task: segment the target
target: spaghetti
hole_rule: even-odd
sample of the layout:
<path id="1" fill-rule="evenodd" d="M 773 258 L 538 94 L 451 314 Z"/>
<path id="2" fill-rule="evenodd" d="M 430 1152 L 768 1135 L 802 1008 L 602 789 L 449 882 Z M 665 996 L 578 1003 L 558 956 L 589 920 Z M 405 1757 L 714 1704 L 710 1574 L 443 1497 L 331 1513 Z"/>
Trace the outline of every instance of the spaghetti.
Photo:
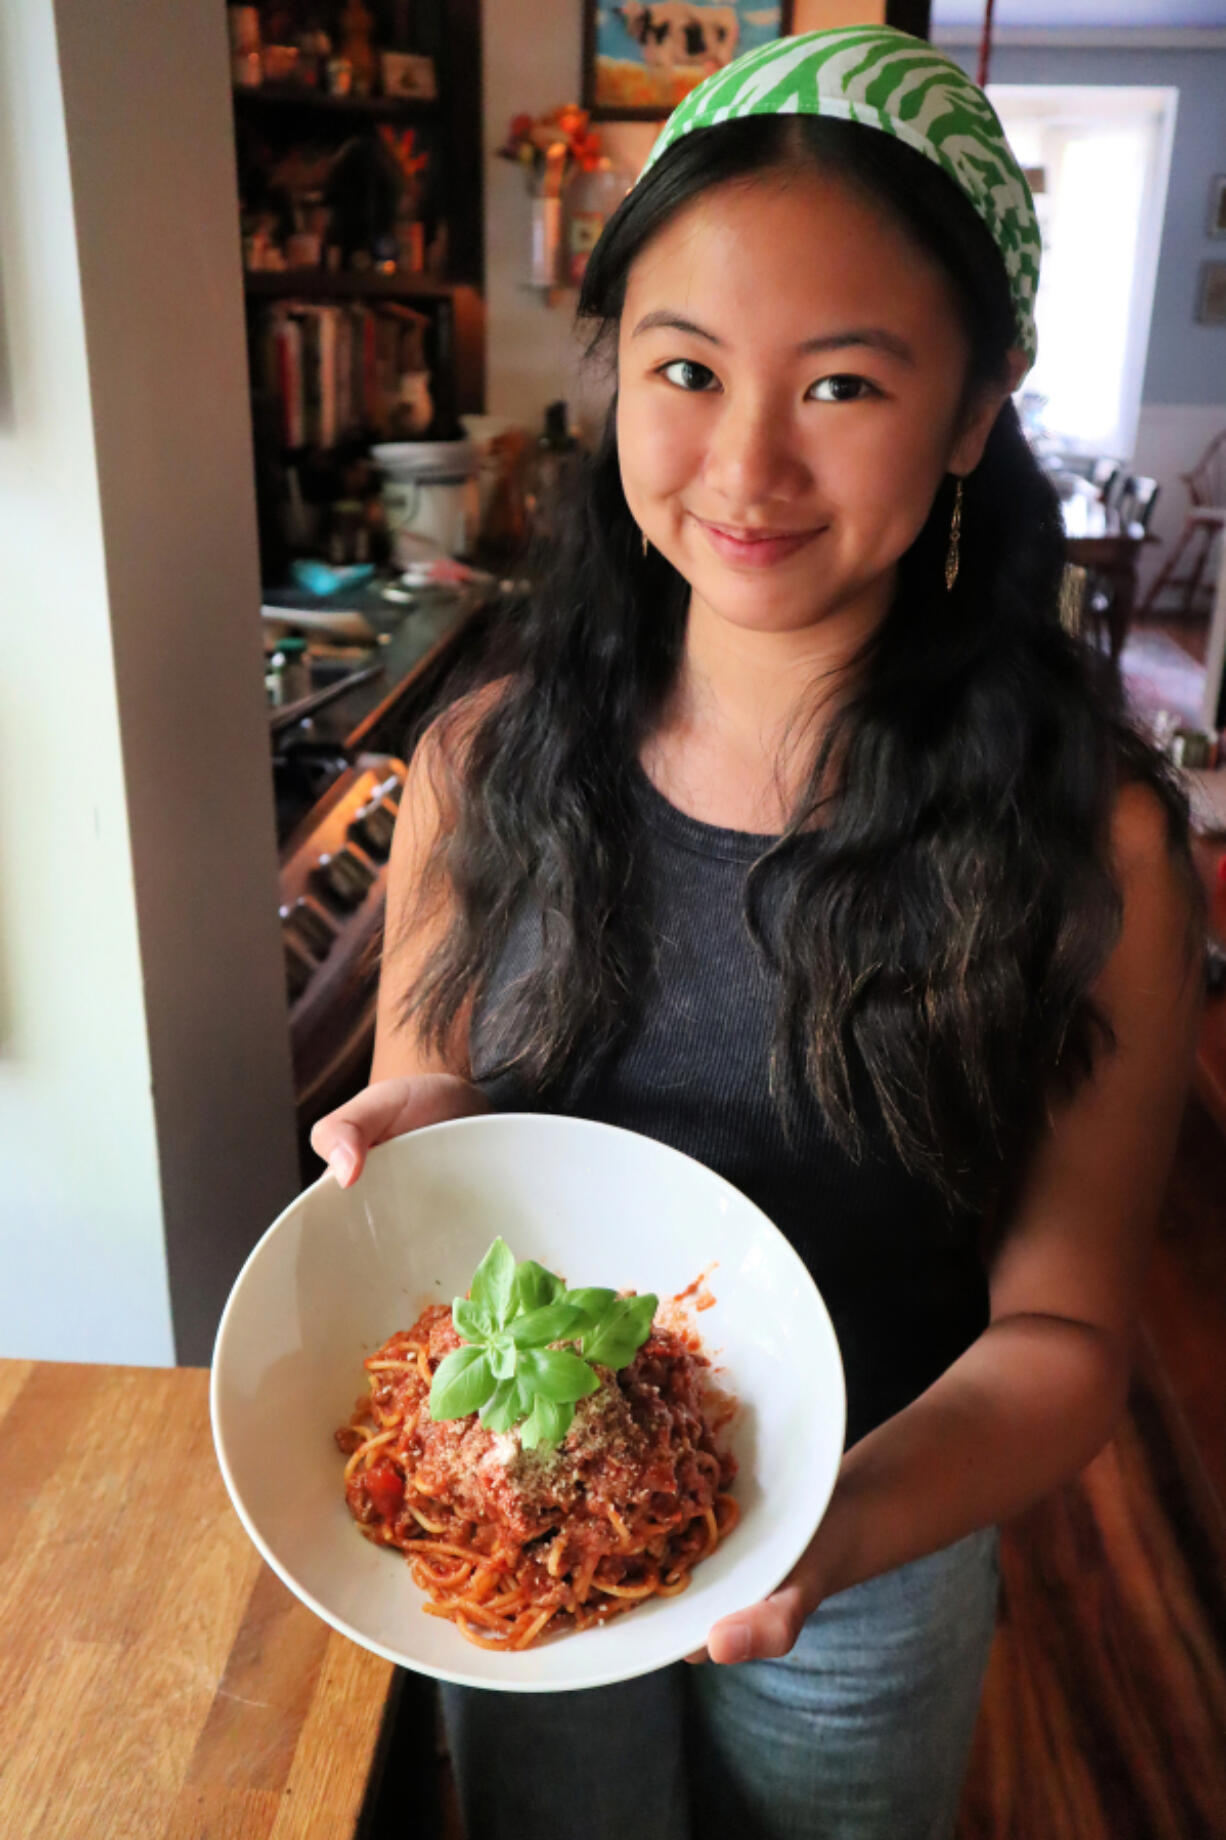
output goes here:
<path id="1" fill-rule="evenodd" d="M 736 1524 L 739 1510 L 727 1489 L 735 1473 L 735 1460 L 716 1449 L 709 1397 L 709 1364 L 692 1337 L 657 1323 L 632 1361 L 618 1372 L 598 1367 L 599 1389 L 579 1402 L 564 1442 L 556 1450 L 525 1450 L 516 1434 L 485 1431 L 475 1415 L 439 1422 L 430 1416 L 428 1392 L 442 1358 L 462 1344 L 446 1305 L 430 1305 L 408 1331 L 399 1331 L 365 1362 L 370 1388 L 335 1439 L 348 1458 L 344 1474 L 347 1502 L 365 1537 L 404 1552 L 431 1614 L 450 1618 L 469 1640 L 484 1648 L 522 1650 L 549 1633 L 598 1625 L 654 1596 L 672 1596 L 686 1589 L 693 1569 Z"/>

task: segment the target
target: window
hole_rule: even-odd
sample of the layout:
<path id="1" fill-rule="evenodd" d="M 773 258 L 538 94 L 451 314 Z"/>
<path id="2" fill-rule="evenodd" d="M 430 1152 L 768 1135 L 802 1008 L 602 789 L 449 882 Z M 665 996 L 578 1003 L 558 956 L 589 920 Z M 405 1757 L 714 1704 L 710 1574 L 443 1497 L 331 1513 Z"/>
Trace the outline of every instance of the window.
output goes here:
<path id="1" fill-rule="evenodd" d="M 1039 353 L 1024 389 L 1046 399 L 1040 412 L 1042 432 L 1067 452 L 1128 457 L 1134 450 L 1178 91 L 1166 88 L 1002 85 L 988 89 L 1014 150 L 1031 179 L 1043 238 L 1043 259 L 1036 313 Z"/>

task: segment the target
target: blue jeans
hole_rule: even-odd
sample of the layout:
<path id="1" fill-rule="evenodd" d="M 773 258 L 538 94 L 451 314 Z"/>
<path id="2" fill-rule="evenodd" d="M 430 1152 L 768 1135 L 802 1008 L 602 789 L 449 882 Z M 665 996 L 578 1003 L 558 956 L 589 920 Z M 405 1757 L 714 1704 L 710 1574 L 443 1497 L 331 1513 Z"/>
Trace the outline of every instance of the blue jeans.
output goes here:
<path id="1" fill-rule="evenodd" d="M 675 1667 L 616 1686 L 569 1694 L 521 1695 L 443 1686 L 443 1708 L 468 1840 L 865 1840 L 948 1840 L 953 1831 L 996 1615 L 999 1578 L 997 1531 L 993 1528 L 830 1598 L 809 1618 L 793 1651 L 782 1659 L 728 1666 Z"/>

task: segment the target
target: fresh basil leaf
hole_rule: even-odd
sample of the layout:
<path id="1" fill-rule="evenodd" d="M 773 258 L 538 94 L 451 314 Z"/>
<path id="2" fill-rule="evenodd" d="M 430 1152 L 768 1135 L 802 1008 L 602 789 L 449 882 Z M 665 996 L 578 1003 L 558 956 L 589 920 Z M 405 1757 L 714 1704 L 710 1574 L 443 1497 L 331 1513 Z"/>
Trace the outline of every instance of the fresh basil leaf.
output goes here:
<path id="1" fill-rule="evenodd" d="M 493 1433 L 506 1433 L 530 1412 L 533 1402 L 531 1395 L 525 1393 L 521 1377 L 517 1376 L 499 1382 L 494 1393 L 481 1409 L 480 1420 L 483 1427 Z"/>
<path id="2" fill-rule="evenodd" d="M 553 1449 L 563 1441 L 573 1419 L 574 1409 L 573 1404 L 552 1402 L 538 1395 L 531 1414 L 522 1427 L 520 1433 L 521 1443 L 524 1449 Z"/>
<path id="3" fill-rule="evenodd" d="M 541 1400 L 538 1408 L 539 1448 L 548 1449 L 557 1448 L 566 1436 L 574 1417 L 574 1406 L 570 1403 L 560 1403 Z"/>
<path id="4" fill-rule="evenodd" d="M 510 1379 L 516 1372 L 518 1352 L 514 1344 L 504 1332 L 492 1338 L 486 1345 L 488 1352 L 491 1371 L 495 1379 L 501 1382 Z"/>
<path id="5" fill-rule="evenodd" d="M 535 1310 L 513 1320 L 507 1332 L 518 1348 L 543 1347 L 554 1341 L 561 1340 L 578 1331 L 584 1319 L 582 1311 L 564 1302 L 557 1302 Z"/>
<path id="6" fill-rule="evenodd" d="M 586 1361 L 593 1362 L 618 1370 L 630 1362 L 639 1348 L 648 1337 L 658 1300 L 654 1293 L 620 1299 L 593 1332 L 583 1337 L 583 1356 Z"/>
<path id="7" fill-rule="evenodd" d="M 542 1399 L 552 1403 L 569 1403 L 589 1395 L 598 1389 L 600 1381 L 587 1361 L 565 1350 L 522 1350 L 518 1366 L 525 1386 L 531 1388 L 538 1403 Z"/>
<path id="8" fill-rule="evenodd" d="M 583 1312 L 584 1326 L 579 1332 L 584 1335 L 594 1329 L 615 1303 L 619 1301 L 615 1290 L 598 1287 L 585 1287 L 566 1291 L 563 1301 Z"/>
<path id="9" fill-rule="evenodd" d="M 485 1341 L 494 1331 L 495 1325 L 489 1311 L 482 1306 L 468 1299 L 458 1298 L 453 1301 L 452 1314 L 454 1325 L 458 1333 L 469 1342 Z"/>
<path id="10" fill-rule="evenodd" d="M 511 1312 L 516 1266 L 514 1256 L 500 1235 L 493 1242 L 475 1272 L 470 1289 L 471 1302 L 488 1311 L 496 1328 L 504 1328 Z"/>
<path id="11" fill-rule="evenodd" d="M 562 1280 L 532 1259 L 519 1264 L 516 1271 L 514 1292 L 515 1314 L 520 1315 L 542 1308 L 559 1300 L 565 1288 Z"/>
<path id="12" fill-rule="evenodd" d="M 466 1416 L 480 1407 L 494 1390 L 495 1381 L 485 1347 L 468 1345 L 446 1355 L 434 1375 L 429 1398 L 431 1418 L 437 1421 L 454 1419 Z"/>
<path id="13" fill-rule="evenodd" d="M 520 1437 L 521 1447 L 526 1450 L 532 1450 L 538 1447 L 544 1434 L 543 1427 L 534 1402 L 533 1409 L 520 1428 Z"/>

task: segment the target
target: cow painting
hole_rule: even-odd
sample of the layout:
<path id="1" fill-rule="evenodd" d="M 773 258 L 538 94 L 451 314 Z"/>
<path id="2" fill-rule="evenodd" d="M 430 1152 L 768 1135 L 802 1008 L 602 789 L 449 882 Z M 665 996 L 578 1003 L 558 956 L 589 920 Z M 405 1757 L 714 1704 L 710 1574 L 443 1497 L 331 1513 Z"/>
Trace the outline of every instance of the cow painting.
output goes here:
<path id="1" fill-rule="evenodd" d="M 645 4 L 631 0 L 615 10 L 632 39 L 642 47 L 643 60 L 647 65 L 700 66 L 705 72 L 726 66 L 735 57 L 741 33 L 736 6 L 691 4 L 684 0 L 654 0 Z"/>
<path id="2" fill-rule="evenodd" d="M 598 117 L 662 118 L 706 76 L 720 72 L 746 53 L 756 51 L 790 30 L 793 0 L 592 0 L 585 0 L 587 16 L 584 74 L 584 104 Z"/>

